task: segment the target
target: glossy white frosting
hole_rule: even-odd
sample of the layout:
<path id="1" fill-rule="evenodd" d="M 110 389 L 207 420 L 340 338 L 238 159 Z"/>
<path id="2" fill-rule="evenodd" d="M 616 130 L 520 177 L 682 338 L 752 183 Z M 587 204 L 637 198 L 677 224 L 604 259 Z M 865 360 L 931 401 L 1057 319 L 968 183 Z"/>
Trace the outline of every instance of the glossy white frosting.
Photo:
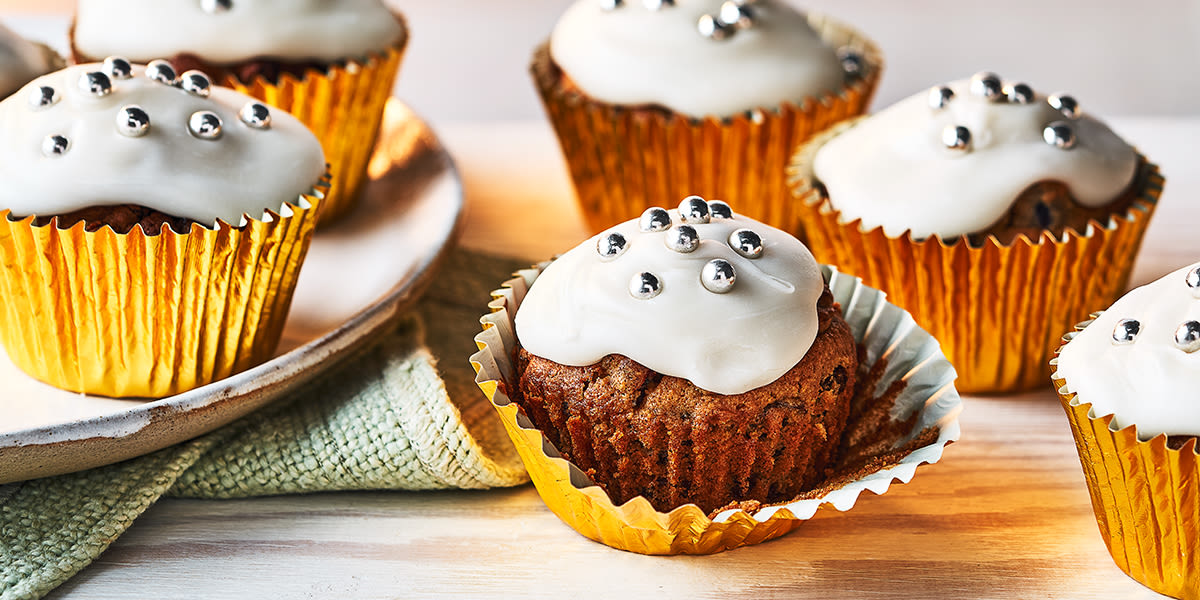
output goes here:
<path id="1" fill-rule="evenodd" d="M 212 3 L 201 0 L 79 0 L 75 19 L 74 44 L 84 56 L 97 57 L 116 55 L 143 62 L 184 53 L 194 54 L 213 64 L 236 63 L 257 58 L 274 58 L 295 61 L 332 61 L 363 58 L 371 53 L 385 50 L 402 38 L 403 31 L 396 18 L 380 0 L 232 0 L 229 10 L 209 12 L 203 6 Z"/>
<path id="2" fill-rule="evenodd" d="M 237 226 L 244 213 L 260 219 L 265 209 L 279 212 L 285 202 L 294 202 L 316 184 L 326 169 L 321 145 L 305 126 L 281 109 L 272 109 L 269 129 L 253 129 L 239 120 L 239 111 L 253 99 L 234 90 L 213 86 L 207 99 L 146 78 L 143 66 L 135 66 L 133 78 L 112 80 L 112 92 L 102 98 L 83 92 L 78 85 L 81 74 L 102 69 L 98 63 L 75 66 L 38 78 L 0 104 L 0 210 L 11 209 L 15 216 L 65 214 L 85 207 L 133 203 L 208 225 L 219 219 Z M 142 137 L 126 137 L 117 130 L 117 116 L 123 107 L 136 104 L 150 116 L 150 130 Z M 224 121 L 220 139 L 198 139 L 189 132 L 189 117 L 199 111 L 213 111 Z M 43 85 L 53 87 L 61 98 L 51 106 L 35 110 L 29 102 L 30 95 Z M 71 142 L 65 154 L 50 157 L 42 151 L 45 138 L 60 134 Z"/>
<path id="3" fill-rule="evenodd" d="M 1068 389 L 1077 393 L 1077 403 L 1092 403 L 1094 416 L 1114 415 L 1114 420 L 1119 429 L 1136 424 L 1140 436 L 1147 438 L 1160 434 L 1175 435 L 1200 435 L 1200 352 L 1187 353 L 1175 345 L 1176 328 L 1187 321 L 1200 320 L 1200 293 L 1187 285 L 1187 273 L 1199 267 L 1197 263 L 1127 293 L 1063 347 L 1058 360 L 1058 376 L 1065 379 Z M 1118 344 L 1114 342 L 1113 333 L 1119 321 L 1132 318 L 1140 323 L 1140 331 L 1132 343 Z"/>
<path id="4" fill-rule="evenodd" d="M 1085 113 L 1073 120 L 1049 105 L 1046 95 L 1038 94 L 1032 103 L 993 102 L 969 92 L 967 79 L 947 84 L 955 94 L 940 110 L 929 106 L 929 91 L 923 91 L 855 124 L 818 150 L 813 164 L 814 176 L 826 186 L 831 203 L 847 222 L 861 218 L 866 231 L 880 226 L 888 236 L 898 237 L 910 229 L 917 240 L 934 235 L 951 237 L 985 230 L 1002 217 L 1019 195 L 1035 182 L 1054 180 L 1065 183 L 1079 203 L 1095 208 L 1115 200 L 1132 182 L 1138 161 L 1136 152 L 1104 124 Z M 1075 130 L 1076 145 L 1064 150 L 1047 143 L 1042 135 L 1047 124 L 1064 120 Z M 972 135 L 970 151 L 948 149 L 942 139 L 947 126 L 966 126 Z"/>
<path id="5" fill-rule="evenodd" d="M 723 117 L 758 108 L 776 108 L 785 101 L 798 102 L 807 97 L 836 91 L 844 87 L 845 74 L 834 48 L 826 45 L 808 23 L 806 16 L 780 0 L 760 0 L 749 5 L 756 18 L 754 26 L 738 30 L 725 40 L 708 39 L 699 33 L 697 24 L 702 15 L 718 14 L 723 0 L 677 0 L 673 5 L 651 10 L 640 0 L 628 0 L 613 10 L 602 9 L 600 0 L 577 0 L 560 19 L 551 36 L 550 51 L 555 62 L 583 92 L 594 99 L 613 104 L 632 105 L 655 104 L 699 119 L 710 115 Z"/>
<path id="6" fill-rule="evenodd" d="M 28 41 L 0 23 L 0 99 L 9 95 L 36 77 L 56 69 L 62 62 L 48 47 Z"/>
<path id="7" fill-rule="evenodd" d="M 531 354 L 570 366 L 590 366 L 610 354 L 621 354 L 661 374 L 683 378 L 703 389 L 720 394 L 738 394 L 769 384 L 795 366 L 805 356 L 818 331 L 816 304 L 825 286 L 818 264 L 803 243 L 784 232 L 737 214 L 731 219 L 714 218 L 709 224 L 694 224 L 701 241 L 697 249 L 687 254 L 669 249 L 664 242 L 668 232 L 641 232 L 637 219 L 618 225 L 560 256 L 541 273 L 522 302 L 514 321 L 520 344 Z M 701 270 L 712 259 L 726 259 L 736 269 L 736 283 L 728 293 L 710 293 L 701 282 Z M 726 243 L 731 233 L 745 227 L 761 235 L 764 252 L 754 260 L 739 255 Z M 661 293 L 650 299 L 637 299 L 629 292 L 629 280 L 644 270 L 655 274 L 662 283 Z M 627 239 L 627 250 L 615 259 L 603 260 L 596 249 L 599 240 L 614 231 Z M 678 211 L 671 210 L 673 223 L 680 223 Z"/>

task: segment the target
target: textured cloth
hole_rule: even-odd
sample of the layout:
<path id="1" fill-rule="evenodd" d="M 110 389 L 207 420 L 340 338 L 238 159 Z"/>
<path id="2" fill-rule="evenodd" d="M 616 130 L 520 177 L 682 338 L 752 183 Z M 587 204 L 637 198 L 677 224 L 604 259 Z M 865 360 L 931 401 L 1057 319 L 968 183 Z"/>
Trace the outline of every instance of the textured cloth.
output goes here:
<path id="1" fill-rule="evenodd" d="M 162 495 L 199 498 L 226 498 L 338 490 L 416 490 L 510 486 L 526 482 L 528 477 L 487 401 L 473 384 L 474 374 L 466 359 L 475 349 L 473 338 L 490 291 L 524 263 L 461 252 L 452 253 L 417 309 L 367 349 L 331 368 L 300 392 L 206 436 L 140 458 L 83 472 L 0 486 L 0 600 L 39 598 L 92 562 Z"/>

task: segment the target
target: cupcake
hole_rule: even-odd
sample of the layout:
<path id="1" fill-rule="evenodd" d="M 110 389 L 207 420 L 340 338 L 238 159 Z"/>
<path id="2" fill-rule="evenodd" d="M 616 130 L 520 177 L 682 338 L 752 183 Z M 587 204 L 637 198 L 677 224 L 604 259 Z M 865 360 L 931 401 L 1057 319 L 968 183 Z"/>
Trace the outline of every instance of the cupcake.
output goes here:
<path id="1" fill-rule="evenodd" d="M 1164 183 L 1156 168 L 1069 95 L 1041 95 L 1024 83 L 1005 82 L 992 73 L 981 73 L 907 98 L 873 116 L 837 126 L 801 147 L 789 169 L 803 234 L 818 259 L 836 264 L 882 290 L 939 339 L 959 373 L 959 390 L 971 392 L 1017 391 L 1045 384 L 1045 367 L 1058 337 L 1086 307 L 1109 304 L 1125 287 L 1136 254 Z"/>
<path id="2" fill-rule="evenodd" d="M 243 0 L 124 0 L 117 11 L 110 0 L 79 0 L 71 38 L 75 62 L 90 62 L 115 54 L 141 63 L 165 56 L 182 71 L 196 68 L 213 75 L 214 81 L 289 112 L 310 128 L 321 142 L 333 175 L 333 186 L 319 211 L 320 223 L 329 223 L 353 209 L 365 182 L 367 167 L 408 37 L 404 21 L 378 0 L 342 0 L 335 2 L 296 0 L 273 2 Z"/>
<path id="3" fill-rule="evenodd" d="M 497 307 L 513 317 L 494 320 L 502 337 L 480 338 L 481 385 L 490 392 L 543 496 L 554 511 L 586 535 L 622 548 L 647 553 L 712 552 L 783 534 L 808 510 L 792 503 L 822 503 L 827 493 L 901 463 L 919 448 L 938 454 L 951 437 L 945 417 L 958 410 L 952 371 L 936 351 L 936 343 L 875 295 L 818 265 L 804 244 L 785 232 L 733 212 L 727 203 L 691 196 L 675 210 L 651 207 L 639 218 L 613 227 L 522 279 Z M 652 520 L 666 543 L 630 540 Z M 883 353 L 898 351 L 921 362 L 892 365 Z M 731 524 L 760 514 L 764 527 Z M 561 507 L 562 499 L 588 498 L 587 506 Z M 569 474 L 564 481 L 553 460 L 569 461 Z M 861 338 L 869 321 L 876 330 L 873 342 Z M 835 289 L 851 303 L 849 311 L 835 299 Z M 538 443 L 530 448 L 525 430 L 536 432 Z M 520 406 L 519 417 L 506 410 L 509 405 Z M 931 389 L 943 396 L 932 402 Z"/>
<path id="4" fill-rule="evenodd" d="M 535 51 L 532 73 L 566 158 L 584 216 L 594 232 L 636 216 L 665 197 L 680 198 L 692 193 L 729 200 L 749 217 L 789 229 L 795 214 L 788 200 L 784 169 L 795 146 L 833 123 L 863 113 L 873 94 L 882 68 L 881 55 L 871 42 L 846 26 L 821 16 L 802 14 L 781 0 L 736 1 L 706 0 L 578 0 L 563 14 L 548 42 Z"/>
<path id="5" fill-rule="evenodd" d="M 36 77 L 61 68 L 63 61 L 53 50 L 42 44 L 35 43 L 25 39 L 0 23 L 0 99 L 7 97 Z"/>
<path id="6" fill-rule="evenodd" d="M 1131 577 L 1156 591 L 1179 598 L 1200 598 L 1200 532 L 1197 528 L 1196 510 L 1200 503 L 1200 469 L 1196 441 L 1200 433 L 1200 408 L 1194 400 L 1200 373 L 1200 262 L 1128 293 L 1102 313 L 1076 327 L 1080 331 L 1066 335 L 1055 364 L 1053 379 L 1071 424 L 1102 537 L 1117 565 Z"/>
<path id="7" fill-rule="evenodd" d="M 0 198 L 0 336 L 10 359 L 28 375 L 65 390 L 108 396 L 158 397 L 181 392 L 237 373 L 270 358 L 278 342 L 301 264 L 308 247 L 327 170 L 319 142 L 297 119 L 233 90 L 215 86 L 200 71 L 188 71 L 178 78 L 170 64 L 158 60 L 145 67 L 114 58 L 104 62 L 75 66 L 39 78 L 0 104 L 0 179 L 6 182 Z"/>

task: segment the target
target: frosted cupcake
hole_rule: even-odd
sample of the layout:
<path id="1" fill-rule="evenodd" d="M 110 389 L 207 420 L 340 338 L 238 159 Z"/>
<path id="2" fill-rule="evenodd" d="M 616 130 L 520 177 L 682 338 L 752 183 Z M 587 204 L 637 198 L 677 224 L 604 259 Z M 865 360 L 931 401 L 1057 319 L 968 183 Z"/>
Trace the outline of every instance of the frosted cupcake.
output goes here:
<path id="1" fill-rule="evenodd" d="M 321 223 L 330 222 L 353 209 L 366 177 L 366 170 L 408 37 L 404 21 L 378 0 L 274 0 L 124 0 L 117 11 L 112 0 L 79 0 L 71 42 L 77 62 L 88 62 L 116 54 L 140 63 L 164 56 L 182 70 L 195 68 L 210 73 L 216 82 L 293 113 L 319 137 L 333 173 L 333 187 L 320 210 Z"/>
<path id="2" fill-rule="evenodd" d="M 836 492 L 852 498 L 863 480 L 890 481 L 881 471 L 909 462 L 912 469 L 953 438 L 949 423 L 959 404 L 951 384 L 953 373 L 932 340 L 878 293 L 818 265 L 803 243 L 787 233 L 731 211 L 728 204 L 689 196 L 676 211 L 652 207 L 640 218 L 613 227 L 544 266 L 510 282 L 511 292 L 498 292 L 497 313 L 484 320 L 501 333 L 480 338 L 481 386 L 490 393 L 549 508 L 582 533 L 623 549 L 649 553 L 712 552 L 782 535 Z M 882 352 L 902 357 L 895 365 Z"/>
<path id="3" fill-rule="evenodd" d="M 1181 598 L 1200 598 L 1200 532 L 1196 525 L 1195 511 L 1200 502 L 1200 463 L 1195 442 L 1200 433 L 1200 407 L 1194 399 L 1200 376 L 1200 262 L 1126 294 L 1107 310 L 1079 326 L 1080 332 L 1068 334 L 1056 360 L 1053 378 L 1074 433 L 1100 531 L 1116 564 L 1130 576 L 1158 592 Z"/>
<path id="4" fill-rule="evenodd" d="M 960 375 L 959 389 L 975 392 L 1014 391 L 1045 384 L 1045 366 L 1058 336 L 1086 307 L 1110 303 L 1123 290 L 1163 182 L 1156 168 L 1067 94 L 1039 94 L 1026 84 L 1004 81 L 989 72 L 912 96 L 872 116 L 833 128 L 799 149 L 790 171 L 805 236 L 818 259 L 832 262 L 884 291 L 940 340 Z"/>
<path id="5" fill-rule="evenodd" d="M 46 46 L 27 40 L 0 23 L 0 99 L 7 97 L 36 77 L 61 68 L 63 61 L 55 52 Z"/>
<path id="6" fill-rule="evenodd" d="M 0 176 L 5 182 L 0 199 L 0 337 L 13 363 L 32 376 L 66 390 L 100 395 L 158 397 L 180 392 L 240 372 L 271 356 L 282 332 L 299 268 L 309 244 L 326 168 L 319 142 L 298 120 L 236 91 L 215 86 L 198 70 L 176 77 L 169 63 L 157 60 L 145 68 L 117 58 L 103 62 L 76 66 L 40 77 L 0 104 Z"/>
<path id="7" fill-rule="evenodd" d="M 665 198 L 694 194 L 731 201 L 750 217 L 788 230 L 795 213 L 787 199 L 784 168 L 795 146 L 829 125 L 862 113 L 873 95 L 883 64 L 875 45 L 855 31 L 822 16 L 802 14 L 781 0 L 746 2 L 711 0 L 642 1 L 578 0 L 561 18 L 547 43 L 536 50 L 532 67 L 534 78 L 565 155 L 583 213 L 594 232 L 634 217 Z"/>

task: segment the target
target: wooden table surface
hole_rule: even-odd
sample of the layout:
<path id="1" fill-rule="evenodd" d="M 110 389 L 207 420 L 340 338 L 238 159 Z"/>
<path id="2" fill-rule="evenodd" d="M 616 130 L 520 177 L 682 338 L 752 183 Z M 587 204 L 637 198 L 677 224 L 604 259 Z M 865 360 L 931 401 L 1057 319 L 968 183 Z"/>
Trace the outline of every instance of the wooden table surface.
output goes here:
<path id="1" fill-rule="evenodd" d="M 577 535 L 547 510 L 531 486 L 501 491 L 420 493 L 344 493 L 229 501 L 163 500 L 149 510 L 98 561 L 51 594 L 51 598 L 173 598 L 185 590 L 190 598 L 269 597 L 277 598 L 510 597 L 535 598 L 634 597 L 771 598 L 1158 598 L 1120 572 L 1109 558 L 1098 533 L 1068 425 L 1050 390 L 1028 395 L 966 399 L 960 442 L 948 448 L 943 462 L 921 468 L 911 484 L 894 486 L 885 496 L 865 495 L 850 512 L 823 511 L 794 533 L 778 540 L 709 557 L 647 557 L 614 550 Z M 464 244 L 534 259 L 568 248 L 586 237 L 549 127 L 541 122 L 447 126 L 440 132 L 462 169 L 469 198 Z M 1200 179 L 1190 171 L 1191 143 L 1200 133 L 1200 119 L 1115 119 L 1116 128 L 1164 168 L 1167 190 L 1134 278 L 1143 282 L 1200 257 L 1200 238 L 1188 232 L 1199 212 L 1192 199 L 1200 189 Z"/>

